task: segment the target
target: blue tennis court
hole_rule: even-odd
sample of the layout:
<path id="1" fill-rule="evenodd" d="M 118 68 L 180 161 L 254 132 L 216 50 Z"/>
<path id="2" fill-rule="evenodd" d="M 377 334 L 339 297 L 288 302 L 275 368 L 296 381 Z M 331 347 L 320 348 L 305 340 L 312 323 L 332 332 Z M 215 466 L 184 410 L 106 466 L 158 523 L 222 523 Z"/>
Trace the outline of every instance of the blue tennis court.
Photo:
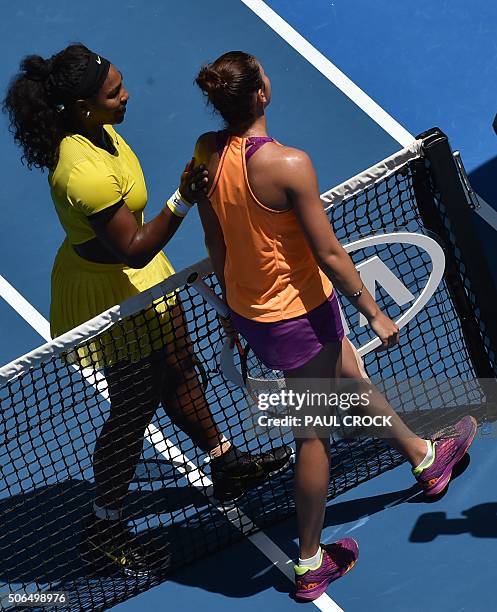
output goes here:
<path id="1" fill-rule="evenodd" d="M 200 133 L 220 127 L 193 82 L 200 65 L 230 49 L 244 49 L 260 59 L 272 80 L 273 98 L 267 115 L 272 136 L 308 152 L 315 164 L 322 193 L 401 149 L 423 131 L 438 125 L 448 136 L 453 148 L 460 150 L 470 181 L 480 197 L 480 207 L 471 215 L 493 273 L 497 278 L 497 190 L 495 186 L 497 138 L 492 128 L 497 96 L 495 29 L 497 7 L 487 0 L 403 3 L 326 0 L 190 0 L 175 5 L 155 0 L 144 3 L 88 0 L 84 5 L 56 0 L 42 4 L 28 0 L 4 9 L 0 30 L 4 60 L 0 69 L 3 91 L 23 56 L 32 52 L 46 56 L 77 40 L 107 56 L 122 72 L 131 97 L 125 123 L 118 127 L 140 159 L 148 186 L 147 218 L 154 217 L 172 191 Z M 360 561 L 352 573 L 329 588 L 327 597 L 309 609 L 357 611 L 427 610 L 484 612 L 495 608 L 492 581 L 496 566 L 497 461 L 496 428 L 479 431 L 466 469 L 437 503 L 429 506 L 416 493 L 408 466 L 402 465 L 339 496 L 328 505 L 324 533 L 325 543 L 350 535 L 358 539 L 361 547 Z M 0 145 L 4 170 L 1 192 L 4 207 L 0 278 L 1 366 L 48 340 L 51 265 L 63 237 L 49 194 L 46 174 L 24 168 L 3 119 Z M 292 561 L 297 556 L 296 521 L 293 517 L 171 574 L 164 583 L 115 607 L 124 610 L 179 608 L 186 610 L 289 610 L 299 605 L 290 598 Z M 177 271 L 206 256 L 200 221 L 197 214 L 190 215 L 165 251 Z"/>

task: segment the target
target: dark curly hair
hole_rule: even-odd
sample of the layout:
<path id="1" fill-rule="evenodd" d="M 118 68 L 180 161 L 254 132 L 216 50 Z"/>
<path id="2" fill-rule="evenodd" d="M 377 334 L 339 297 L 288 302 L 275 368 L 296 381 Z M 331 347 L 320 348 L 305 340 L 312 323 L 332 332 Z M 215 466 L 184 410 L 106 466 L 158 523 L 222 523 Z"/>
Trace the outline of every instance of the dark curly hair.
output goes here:
<path id="1" fill-rule="evenodd" d="M 10 83 L 3 104 L 3 111 L 8 114 L 10 121 L 10 129 L 14 136 L 14 140 L 23 150 L 22 160 L 29 168 L 52 169 L 56 166 L 60 142 L 69 129 L 69 105 L 76 100 L 71 92 L 75 91 L 88 65 L 91 51 L 83 45 L 78 43 L 69 46 L 48 59 L 35 55 L 26 56 L 21 62 L 20 71 Z"/>
<path id="2" fill-rule="evenodd" d="M 242 51 L 232 51 L 222 55 L 212 63 L 204 65 L 201 69 L 195 81 L 206 96 L 208 100 L 220 114 L 229 126 L 241 127 L 251 123 L 255 117 L 255 109 L 252 94 L 264 87 L 259 64 L 255 57 Z"/>

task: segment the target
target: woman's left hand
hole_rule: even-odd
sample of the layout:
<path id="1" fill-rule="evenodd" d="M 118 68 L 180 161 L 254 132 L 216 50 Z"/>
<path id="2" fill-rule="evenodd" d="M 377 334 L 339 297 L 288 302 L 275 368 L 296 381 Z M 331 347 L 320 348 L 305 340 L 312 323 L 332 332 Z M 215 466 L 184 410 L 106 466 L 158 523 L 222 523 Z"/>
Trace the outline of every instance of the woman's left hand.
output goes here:
<path id="1" fill-rule="evenodd" d="M 204 197 L 207 192 L 207 186 L 209 174 L 204 165 L 195 166 L 194 158 L 186 165 L 186 166 L 181 176 L 179 189 L 182 197 L 191 204 L 193 204 Z"/>

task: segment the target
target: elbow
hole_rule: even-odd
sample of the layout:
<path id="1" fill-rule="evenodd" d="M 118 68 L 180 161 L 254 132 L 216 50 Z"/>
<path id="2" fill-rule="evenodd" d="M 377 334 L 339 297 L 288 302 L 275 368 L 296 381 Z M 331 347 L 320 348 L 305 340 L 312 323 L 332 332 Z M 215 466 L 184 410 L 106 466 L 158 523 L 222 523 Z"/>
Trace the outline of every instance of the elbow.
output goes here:
<path id="1" fill-rule="evenodd" d="M 316 254 L 316 260 L 320 268 L 333 282 L 341 276 L 341 272 L 344 268 L 344 262 L 343 258 L 340 253 L 328 253 Z"/>
<path id="2" fill-rule="evenodd" d="M 220 241 L 218 237 L 214 237 L 207 235 L 205 237 L 205 246 L 210 257 L 212 254 L 217 255 L 225 252 L 225 248 L 224 241 Z"/>
<path id="3" fill-rule="evenodd" d="M 131 260 L 126 263 L 126 264 L 129 268 L 134 269 L 141 269 L 145 268 L 146 264 L 146 262 L 137 261 L 133 260 Z"/>
<path id="4" fill-rule="evenodd" d="M 122 259 L 123 263 L 130 268 L 135 269 L 142 269 L 146 267 L 153 257 L 146 257 L 142 255 L 135 255 L 125 254 Z"/>
<path id="5" fill-rule="evenodd" d="M 212 252 L 214 251 L 214 247 L 212 241 L 208 240 L 207 237 L 206 237 L 204 241 L 205 247 L 210 258 Z"/>
<path id="6" fill-rule="evenodd" d="M 206 247 L 211 247 L 216 243 L 215 234 L 204 230 L 204 240 Z"/>
<path id="7" fill-rule="evenodd" d="M 152 251 L 148 248 L 140 241 L 134 241 L 129 243 L 122 253 L 122 261 L 129 267 L 133 269 L 143 269 L 154 258 L 158 251 Z"/>
<path id="8" fill-rule="evenodd" d="M 326 269 L 333 270 L 337 267 L 338 263 L 338 259 L 337 254 L 329 251 L 325 251 L 323 252 L 315 252 L 314 256 L 315 256 L 316 261 L 321 269 Z"/>

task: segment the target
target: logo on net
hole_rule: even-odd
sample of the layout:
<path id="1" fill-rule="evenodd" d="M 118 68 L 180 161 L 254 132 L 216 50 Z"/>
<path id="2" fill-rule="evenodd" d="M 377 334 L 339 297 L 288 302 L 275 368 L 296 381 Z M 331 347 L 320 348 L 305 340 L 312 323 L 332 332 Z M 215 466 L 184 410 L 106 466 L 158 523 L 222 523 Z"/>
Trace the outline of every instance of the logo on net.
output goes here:
<path id="1" fill-rule="evenodd" d="M 395 320 L 396 325 L 401 329 L 417 316 L 437 291 L 442 281 L 445 268 L 445 258 L 443 250 L 435 240 L 423 234 L 404 232 L 371 235 L 343 246 L 349 254 L 366 249 L 388 245 L 399 245 L 399 247 L 415 247 L 424 254 L 423 260 L 424 286 L 416 296 L 401 279 L 403 275 L 400 269 L 396 275 L 378 255 L 371 256 L 361 262 L 356 267 L 366 287 L 375 300 L 378 286 L 395 302 L 402 312 Z M 227 341 L 223 347 L 220 358 L 221 368 L 226 378 L 239 387 L 246 387 L 255 399 L 261 391 L 279 391 L 286 386 L 281 378 L 259 380 L 249 377 L 244 381 L 233 360 L 233 352 Z M 363 356 L 378 347 L 382 342 L 375 335 L 358 349 L 358 353 Z M 357 312 L 359 328 L 367 326 L 367 319 Z M 340 308 L 345 335 L 349 335 L 350 328 Z M 425 262 L 427 256 L 431 261 L 431 272 Z M 404 254 L 407 262 L 409 253 L 404 248 Z"/>
<path id="2" fill-rule="evenodd" d="M 428 273 L 422 289 L 418 295 L 414 295 L 408 287 L 401 281 L 402 274 L 396 275 L 377 254 L 368 258 L 356 266 L 364 285 L 376 300 L 377 286 L 380 286 L 403 311 L 394 321 L 400 329 L 406 326 L 426 305 L 438 289 L 443 278 L 445 267 L 445 258 L 443 250 L 435 240 L 426 235 L 406 232 L 395 232 L 375 235 L 360 239 L 344 246 L 345 250 L 350 254 L 362 250 L 385 245 L 392 245 L 396 244 L 415 247 L 429 257 L 431 261 L 431 270 L 429 274 L 425 262 L 422 267 Z M 362 357 L 380 345 L 380 339 L 375 337 L 368 341 L 357 350 Z M 367 319 L 360 313 L 358 326 L 363 327 L 367 325 Z M 348 335 L 350 329 L 342 313 L 345 334 Z"/>

